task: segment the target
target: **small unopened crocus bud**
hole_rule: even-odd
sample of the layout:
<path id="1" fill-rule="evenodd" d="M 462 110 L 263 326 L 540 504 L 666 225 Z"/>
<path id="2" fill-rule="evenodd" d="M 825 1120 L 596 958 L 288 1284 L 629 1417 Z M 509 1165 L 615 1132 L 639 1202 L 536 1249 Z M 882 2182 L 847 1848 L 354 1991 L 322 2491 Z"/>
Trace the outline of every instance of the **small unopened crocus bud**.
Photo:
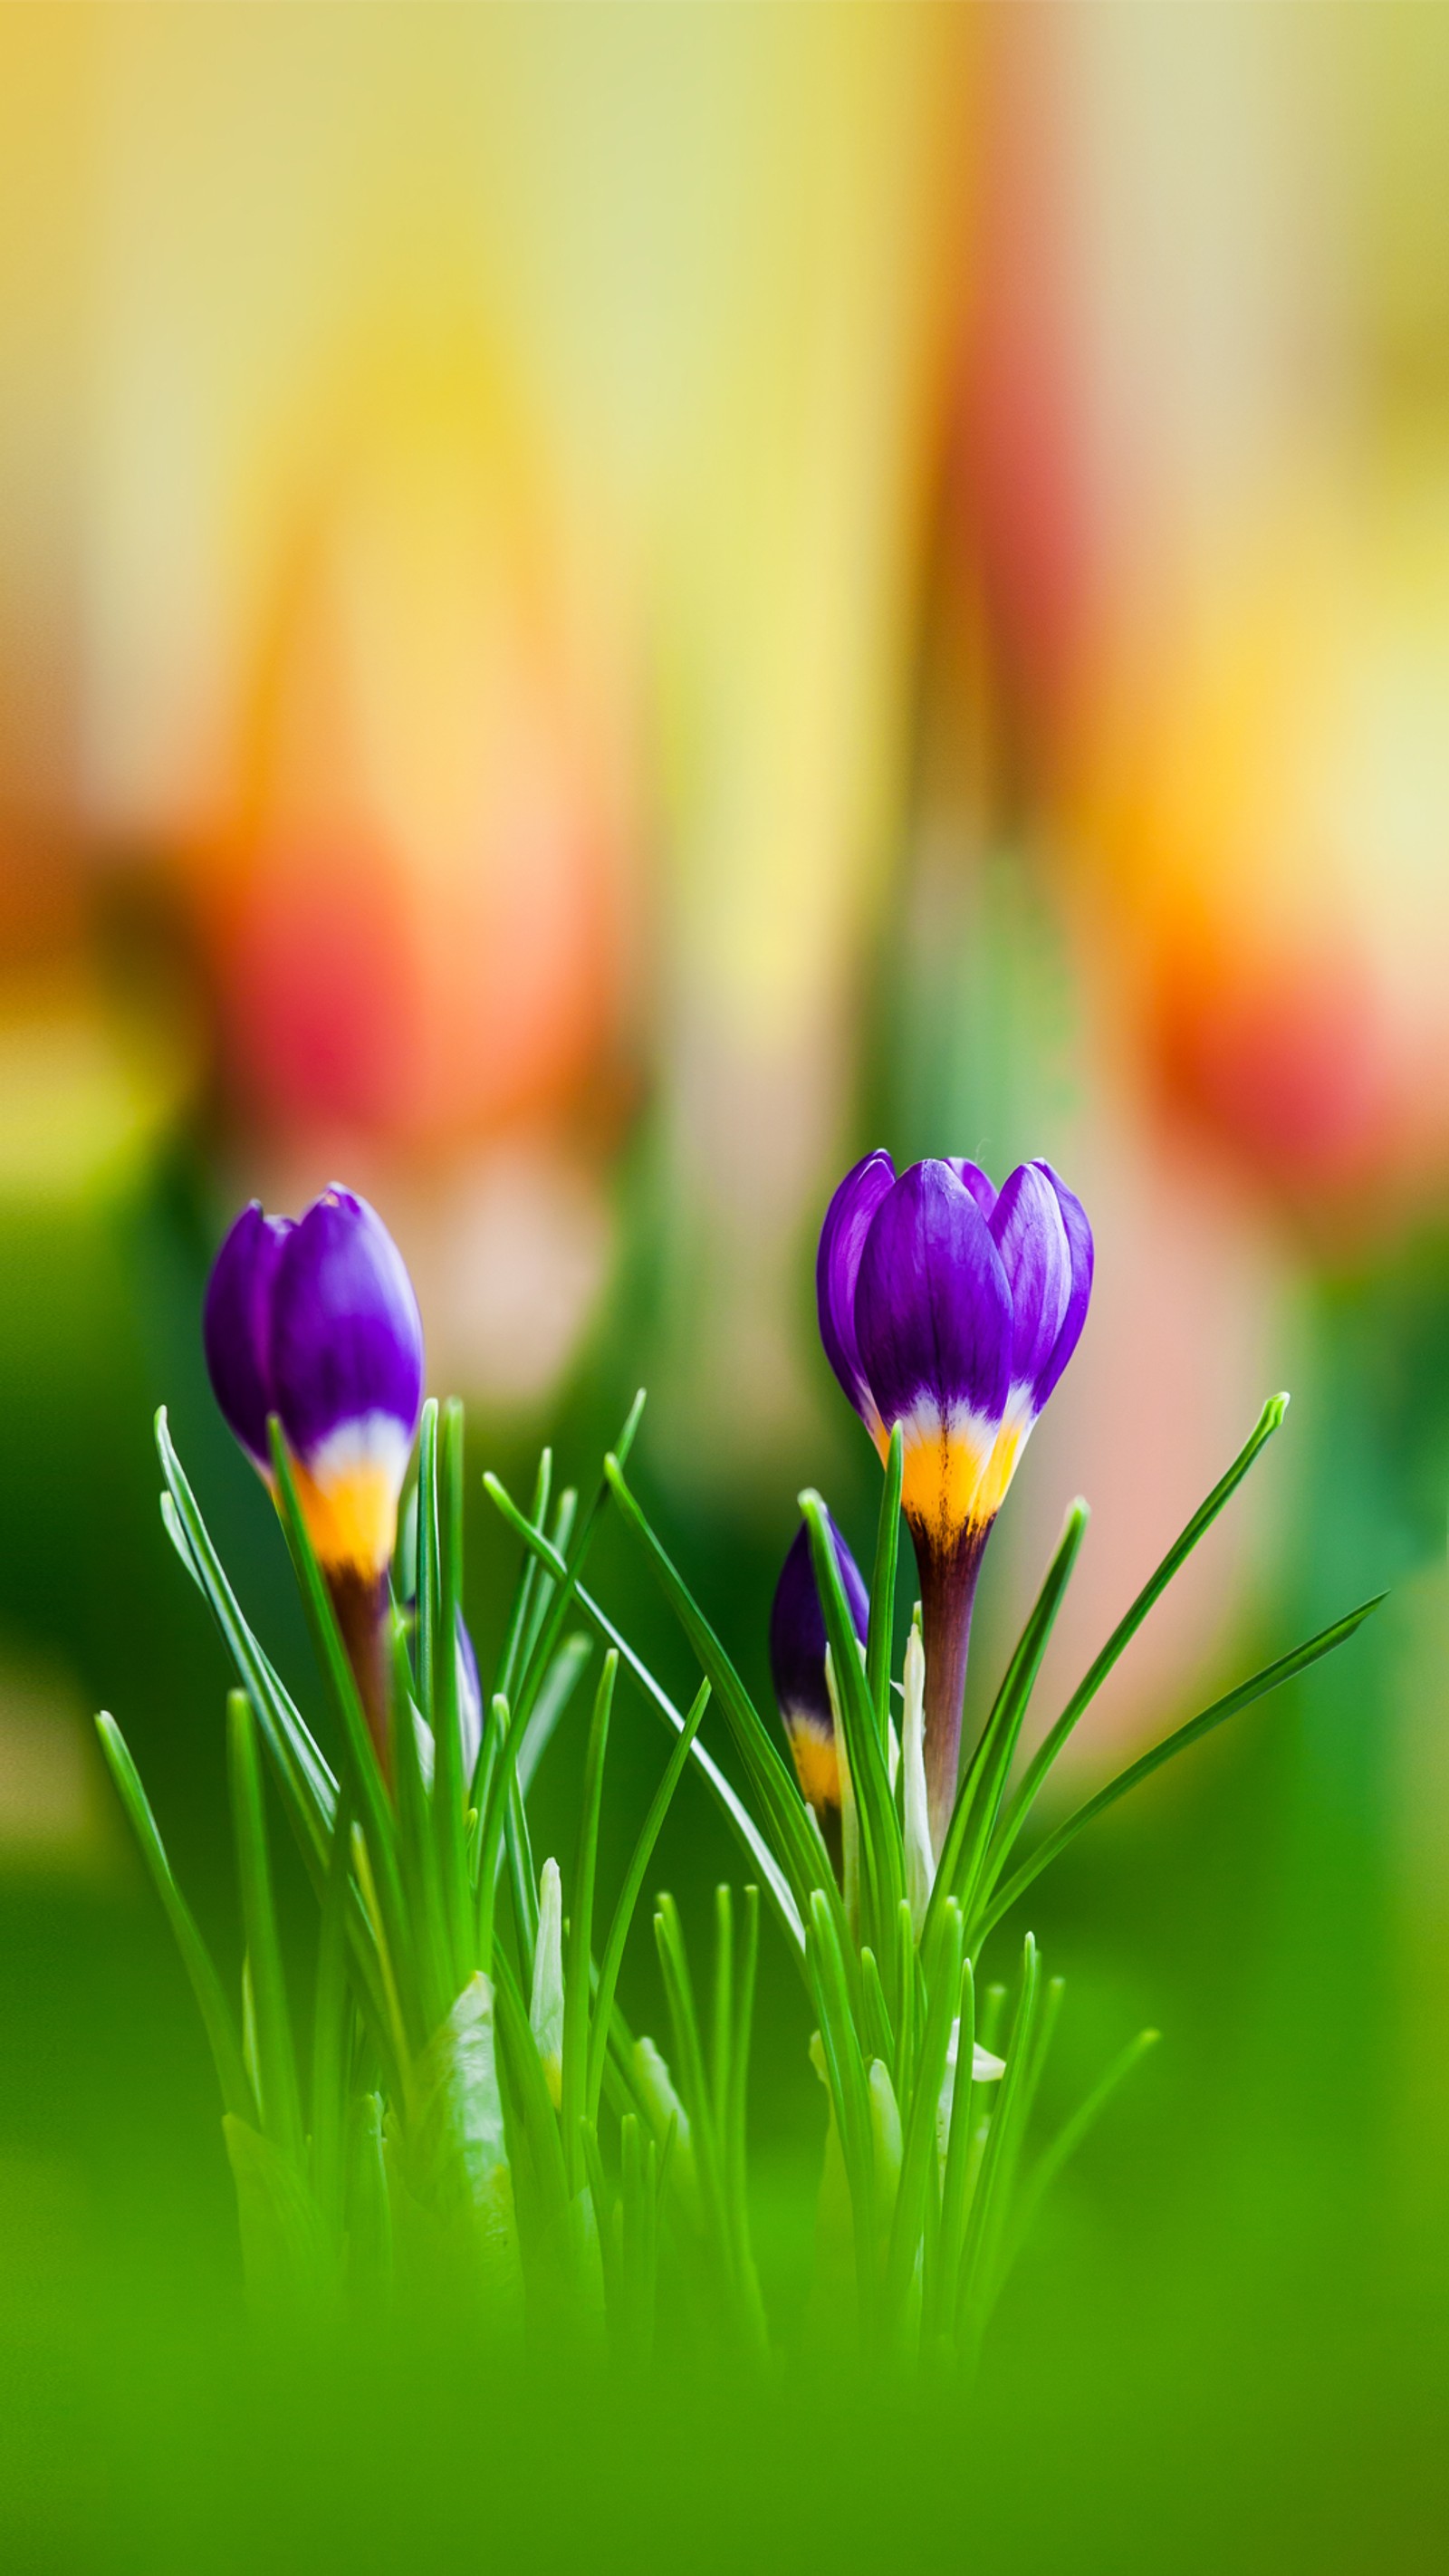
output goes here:
<path id="1" fill-rule="evenodd" d="M 538 1922 L 530 2010 L 530 2024 L 549 2093 L 556 2110 L 561 2106 L 564 2005 L 562 1950 L 562 1901 L 560 1872 L 555 1858 L 544 1861 L 540 1878 Z"/>
<path id="2" fill-rule="evenodd" d="M 802 1794 L 814 1810 L 838 1873 L 841 1863 L 842 1749 L 827 1674 L 827 1636 L 817 1589 L 807 1529 L 802 1525 L 787 1553 L 772 1604 L 769 1638 L 771 1668 L 782 1722 L 789 1742 Z M 868 1632 L 869 1606 L 867 1591 L 848 1547 L 832 1520 L 827 1524 L 852 1622 L 862 1645 Z"/>

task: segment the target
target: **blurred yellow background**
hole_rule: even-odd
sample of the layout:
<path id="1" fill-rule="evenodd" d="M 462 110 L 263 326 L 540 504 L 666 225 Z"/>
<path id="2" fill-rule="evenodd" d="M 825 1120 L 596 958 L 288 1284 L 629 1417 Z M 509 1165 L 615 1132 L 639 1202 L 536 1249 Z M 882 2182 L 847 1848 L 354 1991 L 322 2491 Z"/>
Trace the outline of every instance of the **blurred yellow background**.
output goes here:
<path id="1" fill-rule="evenodd" d="M 652 1384 L 655 1470 L 688 1506 L 785 1526 L 800 1473 L 853 1470 L 808 1313 L 813 1232 L 833 1177 L 857 1149 L 1053 1155 L 1089 1203 L 1100 1245 L 1093 1325 L 1024 1476 L 1002 1565 L 1004 1620 L 1078 1484 L 1098 1508 L 1082 1583 L 1052 1652 L 1063 1681 L 1285 1375 L 1317 1406 L 1297 1491 L 1382 1418 L 1334 1340 L 1334 1298 L 1391 1300 L 1429 1264 L 1449 1185 L 1449 161 L 1449 18 L 1438 8 L 619 6 L 9 7 L 0 22 L 0 1213 L 11 1251 L 0 1354 L 40 1408 L 105 1372 L 106 1335 L 132 1333 L 148 1387 L 190 1374 L 191 1290 L 160 1306 L 127 1225 L 187 1206 L 193 1269 L 238 1196 L 292 1206 L 337 1171 L 379 1199 L 419 1278 L 435 1383 L 461 1386 L 502 1427 L 544 1420 L 621 1347 Z M 1085 1757 L 1164 1719 L 1293 1560 L 1292 1482 L 1267 1480 L 1124 1668 Z M 1398 1494 L 1405 1563 L 1431 1555 L 1445 1404 L 1433 1394 L 1344 1479 Z M 1399 1326 L 1365 1323 L 1380 1369 L 1412 1374 Z M 97 1244 L 116 1265 L 112 1308 L 86 1305 Z"/>

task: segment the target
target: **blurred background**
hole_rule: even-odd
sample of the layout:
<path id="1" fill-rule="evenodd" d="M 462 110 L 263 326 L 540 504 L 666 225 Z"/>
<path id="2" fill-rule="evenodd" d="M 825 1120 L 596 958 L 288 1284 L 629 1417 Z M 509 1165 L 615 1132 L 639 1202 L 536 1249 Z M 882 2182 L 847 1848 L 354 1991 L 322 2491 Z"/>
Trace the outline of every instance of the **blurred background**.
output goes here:
<path id="1" fill-rule="evenodd" d="M 31 2565 L 91 2563 L 90 2484 L 55 2471 L 77 2384 L 171 2408 L 208 2319 L 234 2326 L 232 2221 L 200 2031 L 92 1758 L 90 1711 L 116 1710 L 208 1931 L 235 1958 L 215 1644 L 160 1532 L 149 1415 L 162 1399 L 243 1599 L 309 1687 L 270 1512 L 210 1406 L 197 1332 L 207 1262 L 242 1198 L 292 1210 L 335 1175 L 377 1201 L 418 1280 L 434 1388 L 465 1395 L 477 1461 L 523 1479 L 542 1438 L 581 1479 L 647 1380 L 642 1477 L 703 1600 L 760 1688 L 768 1595 L 807 1479 L 866 1550 L 877 1471 L 814 1338 L 813 1242 L 835 1178 L 866 1147 L 1056 1162 L 1093 1216 L 1098 1290 L 1081 1351 L 1033 1443 L 989 1559 L 972 1691 L 988 1691 L 1072 1494 L 1095 1518 L 1040 1694 L 1044 1721 L 1277 1386 L 1295 1395 L 1285 1434 L 1100 1699 L 1074 1756 L 1078 1790 L 1299 1634 L 1387 1583 L 1391 1602 L 1349 1654 L 1182 1766 L 1075 1851 L 1032 1917 L 1069 1986 L 1064 2083 L 1152 2020 L 1168 2040 L 1058 2198 L 1003 2316 L 986 2425 L 1007 2488 L 1046 2420 L 1078 2548 L 1160 2564 L 1417 2565 L 1431 2524 L 1449 2280 L 1449 1759 L 1443 1732 L 1449 1585 L 1449 12 L 1437 5 L 790 5 L 12 5 L 0 13 L 0 1286 L 0 2301 L 23 2395 L 2 2438 Z M 754 2112 L 763 2261 L 784 2318 L 801 2294 L 779 2213 L 809 2181 L 822 2116 L 788 1963 L 768 1959 Z M 696 1923 L 734 1852 L 691 1791 L 659 1862 Z M 620 1618 L 683 1688 L 689 1676 L 642 1572 L 611 1535 L 599 1573 Z M 632 1712 L 612 1785 L 620 1856 L 657 1773 L 662 1741 Z M 479 1496 L 469 1579 L 486 1652 L 513 1566 Z M 125 2411 L 88 2472 L 154 2516 L 147 2448 Z M 564 1736 L 539 1779 L 544 1841 L 571 1847 L 575 1746 Z M 1223 2522 L 1162 2535 L 1212 2467 Z M 627 2001 L 645 2023 L 661 2009 L 642 1944 Z"/>

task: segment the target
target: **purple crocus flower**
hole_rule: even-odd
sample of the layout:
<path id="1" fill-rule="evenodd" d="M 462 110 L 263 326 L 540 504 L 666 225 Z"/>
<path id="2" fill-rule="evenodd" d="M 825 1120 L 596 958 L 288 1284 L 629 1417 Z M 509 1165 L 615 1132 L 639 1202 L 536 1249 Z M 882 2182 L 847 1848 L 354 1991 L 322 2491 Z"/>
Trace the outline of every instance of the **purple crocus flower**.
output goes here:
<path id="1" fill-rule="evenodd" d="M 808 1531 L 802 1524 L 786 1556 L 773 1601 L 769 1629 L 769 1652 L 777 1701 L 803 1795 L 814 1810 L 837 1872 L 840 1866 L 842 1781 L 834 1718 L 825 1671 L 827 1634 L 811 1557 Z M 867 1591 L 853 1557 L 832 1519 L 829 1531 L 853 1625 L 862 1644 L 867 1638 L 869 1610 Z"/>
<path id="2" fill-rule="evenodd" d="M 1090 1298 L 1093 1258 L 1091 1230 L 1079 1201 L 1045 1161 L 1019 1165 L 998 1192 L 977 1164 L 957 1159 L 924 1161 L 897 1176 L 889 1155 L 877 1150 L 848 1172 L 829 1203 L 819 1244 L 817 1284 L 822 1341 L 840 1382 L 884 1455 L 896 1423 L 904 1429 L 903 1502 L 918 1557 L 925 1650 L 925 1757 L 933 1839 L 938 1853 L 955 1800 L 970 1620 L 981 1554 L 1029 1432 L 1077 1345 Z"/>
<path id="3" fill-rule="evenodd" d="M 278 1416 L 293 1463 L 299 1505 L 335 1603 L 379 1751 L 386 1760 L 388 1698 L 385 1641 L 387 1576 L 396 1538 L 398 1503 L 421 1407 L 423 1367 L 421 1322 L 410 1279 L 392 1237 L 366 1201 L 333 1184 L 295 1221 L 267 1216 L 255 1201 L 236 1218 L 217 1255 L 204 1301 L 203 1340 L 214 1393 L 233 1434 L 271 1487 L 267 1417 Z"/>

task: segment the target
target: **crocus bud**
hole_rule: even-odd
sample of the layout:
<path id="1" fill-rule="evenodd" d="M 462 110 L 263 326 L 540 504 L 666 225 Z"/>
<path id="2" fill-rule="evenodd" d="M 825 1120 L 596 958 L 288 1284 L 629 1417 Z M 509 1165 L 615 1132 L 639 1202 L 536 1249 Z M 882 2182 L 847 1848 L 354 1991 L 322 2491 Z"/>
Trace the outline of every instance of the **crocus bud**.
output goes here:
<path id="1" fill-rule="evenodd" d="M 421 1407 L 423 1364 L 421 1321 L 408 1273 L 386 1228 L 367 1202 L 333 1184 L 295 1222 L 266 1216 L 256 1202 L 240 1214 L 218 1252 L 205 1299 L 203 1334 L 208 1367 L 219 1406 L 242 1447 L 271 1486 L 267 1417 L 277 1415 L 293 1462 L 299 1506 L 332 1594 L 380 1754 L 387 1759 L 387 1692 L 384 1629 L 388 1569 L 396 1540 L 398 1503 Z"/>
<path id="2" fill-rule="evenodd" d="M 1077 1345 L 1090 1297 L 1093 1257 L 1091 1231 L 1079 1201 L 1044 1161 L 1019 1166 L 998 1193 L 984 1172 L 966 1160 L 923 1161 L 897 1178 L 889 1156 L 877 1150 L 846 1175 L 827 1209 L 816 1263 L 820 1326 L 827 1357 L 883 1455 L 897 1423 L 904 1433 L 902 1504 L 912 1531 L 920 1576 L 926 1662 L 924 1728 L 932 1839 L 940 1850 L 954 1806 L 971 1613 L 982 1551 L 1031 1428 Z"/>
<path id="3" fill-rule="evenodd" d="M 782 1722 L 791 1750 L 802 1793 L 813 1809 L 838 1872 L 841 1860 L 842 1768 L 826 1667 L 827 1638 L 806 1529 L 802 1524 L 786 1556 L 772 1605 L 769 1634 L 771 1668 Z M 869 1600 L 858 1567 L 832 1519 L 829 1532 L 854 1629 L 863 1645 L 868 1632 Z"/>

